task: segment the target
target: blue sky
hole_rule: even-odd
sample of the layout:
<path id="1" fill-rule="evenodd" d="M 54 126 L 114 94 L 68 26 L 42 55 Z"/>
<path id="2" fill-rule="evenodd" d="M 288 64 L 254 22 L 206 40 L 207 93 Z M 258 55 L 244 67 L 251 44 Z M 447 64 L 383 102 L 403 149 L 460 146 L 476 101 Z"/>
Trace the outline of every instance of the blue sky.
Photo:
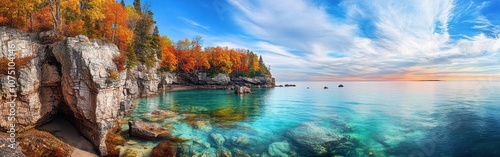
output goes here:
<path id="1" fill-rule="evenodd" d="M 174 41 L 201 35 L 204 39 L 204 46 L 216 45 L 250 49 L 263 56 L 265 63 L 271 66 L 271 71 L 278 81 L 305 80 L 416 80 L 420 79 L 469 80 L 500 80 L 500 0 L 418 0 L 411 1 L 391 0 L 375 0 L 371 1 L 353 0 L 228 0 L 192 0 L 174 1 L 150 0 L 142 2 L 150 4 L 161 33 L 168 36 Z M 132 4 L 130 0 L 126 4 Z"/>

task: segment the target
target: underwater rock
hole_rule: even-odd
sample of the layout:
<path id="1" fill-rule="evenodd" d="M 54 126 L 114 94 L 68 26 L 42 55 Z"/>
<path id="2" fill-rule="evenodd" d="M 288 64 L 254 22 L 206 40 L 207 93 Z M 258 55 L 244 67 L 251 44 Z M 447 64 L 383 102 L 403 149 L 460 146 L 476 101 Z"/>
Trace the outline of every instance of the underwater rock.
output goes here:
<path id="1" fill-rule="evenodd" d="M 217 147 L 221 148 L 223 145 L 225 141 L 225 139 L 221 134 L 215 133 L 213 133 L 210 135 L 212 139 L 215 143 L 217 146 Z"/>
<path id="2" fill-rule="evenodd" d="M 242 94 L 251 93 L 251 92 L 250 88 L 249 88 L 245 86 L 236 86 L 235 89 L 235 93 L 238 94 Z"/>
<path id="3" fill-rule="evenodd" d="M 172 157 L 176 156 L 176 147 L 173 146 L 170 141 L 163 141 L 158 144 L 158 145 L 154 147 L 151 153 L 151 157 Z"/>
<path id="4" fill-rule="evenodd" d="M 238 137 L 232 137 L 232 141 L 233 145 L 240 146 L 244 146 L 249 144 L 249 140 L 247 136 L 243 135 L 242 135 Z"/>
<path id="5" fill-rule="evenodd" d="M 144 156 L 145 152 L 143 150 L 136 148 L 130 148 L 126 150 L 124 155 L 122 156 L 125 157 L 140 157 Z"/>
<path id="6" fill-rule="evenodd" d="M 252 157 L 250 155 L 237 148 L 233 149 L 233 151 L 234 157 Z"/>
<path id="7" fill-rule="evenodd" d="M 310 122 L 305 122 L 307 123 L 303 123 L 297 127 L 293 128 L 286 132 L 287 136 L 292 139 L 296 142 L 301 146 L 316 155 L 321 156 L 327 155 L 329 149 L 334 149 L 329 147 L 333 143 L 338 143 L 342 138 L 342 137 L 314 123 Z"/>
<path id="8" fill-rule="evenodd" d="M 177 113 L 171 111 L 159 110 L 155 110 L 155 111 L 148 113 L 143 114 L 141 117 L 144 121 L 151 122 L 160 122 L 164 121 L 169 118 L 172 118 L 177 116 Z"/>
<path id="9" fill-rule="evenodd" d="M 209 132 L 212 130 L 212 126 L 209 121 L 194 121 L 193 123 L 193 127 L 196 129 L 204 131 Z"/>
<path id="10" fill-rule="evenodd" d="M 288 157 L 288 153 L 290 152 L 290 147 L 288 142 L 286 141 L 282 141 L 284 142 L 275 142 L 269 145 L 268 151 L 270 155 L 270 156 L 275 157 Z"/>
<path id="11" fill-rule="evenodd" d="M 224 148 L 220 149 L 218 149 L 217 152 L 217 157 L 232 157 L 232 155 L 230 151 Z"/>
<path id="12" fill-rule="evenodd" d="M 130 136 L 137 137 L 145 139 L 155 139 L 160 135 L 165 136 L 166 132 L 168 135 L 168 131 L 164 129 L 161 125 L 155 123 L 139 122 L 141 121 L 131 120 L 133 121 L 129 121 L 129 130 Z"/>

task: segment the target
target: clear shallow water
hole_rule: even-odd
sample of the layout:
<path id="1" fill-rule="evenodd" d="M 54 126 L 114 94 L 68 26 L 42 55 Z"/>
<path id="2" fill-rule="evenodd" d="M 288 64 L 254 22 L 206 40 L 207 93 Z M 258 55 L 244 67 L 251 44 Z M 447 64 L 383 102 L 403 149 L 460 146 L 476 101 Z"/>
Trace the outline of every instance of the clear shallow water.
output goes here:
<path id="1" fill-rule="evenodd" d="M 311 122 L 324 129 L 344 137 L 350 137 L 344 150 L 328 155 L 361 156 L 500 156 L 500 82 L 486 81 L 442 81 L 440 82 L 342 82 L 345 88 L 337 88 L 338 82 L 294 82 L 298 87 L 286 87 L 270 89 L 253 89 L 251 94 L 239 96 L 225 90 L 201 90 L 166 92 L 156 97 L 140 99 L 137 107 L 131 114 L 132 119 L 143 120 L 140 115 L 157 110 L 168 110 L 176 112 L 178 116 L 158 123 L 170 126 L 174 136 L 190 140 L 182 144 L 188 145 L 193 154 L 204 152 L 214 152 L 219 148 L 211 138 L 210 134 L 219 133 L 225 137 L 224 148 L 230 150 L 239 149 L 253 156 L 269 151 L 269 145 L 274 142 L 287 141 L 296 156 L 313 156 L 313 154 L 285 133 L 304 123 Z M 151 149 L 160 141 L 151 141 L 128 138 Z M 236 141 L 241 137 L 247 141 L 242 146 Z M 195 116 L 189 120 L 183 117 Z M 128 129 L 124 123 L 123 132 Z M 330 89 L 322 89 L 326 85 Z"/>

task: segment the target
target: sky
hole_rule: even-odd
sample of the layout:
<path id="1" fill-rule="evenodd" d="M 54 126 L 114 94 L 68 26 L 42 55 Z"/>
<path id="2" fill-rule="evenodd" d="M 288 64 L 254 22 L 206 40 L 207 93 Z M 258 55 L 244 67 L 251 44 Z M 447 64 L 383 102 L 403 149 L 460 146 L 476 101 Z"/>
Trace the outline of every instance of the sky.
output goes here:
<path id="1" fill-rule="evenodd" d="M 262 56 L 277 81 L 319 81 L 342 80 L 500 80 L 500 0 L 372 0 L 368 1 L 358 0 L 199 0 L 166 1 L 161 0 L 142 0 L 143 4 L 150 6 L 161 34 L 168 36 L 174 41 L 199 35 L 204 38 L 203 46 L 224 46 L 249 49 Z M 132 4 L 132 0 L 127 0 L 126 4 Z"/>

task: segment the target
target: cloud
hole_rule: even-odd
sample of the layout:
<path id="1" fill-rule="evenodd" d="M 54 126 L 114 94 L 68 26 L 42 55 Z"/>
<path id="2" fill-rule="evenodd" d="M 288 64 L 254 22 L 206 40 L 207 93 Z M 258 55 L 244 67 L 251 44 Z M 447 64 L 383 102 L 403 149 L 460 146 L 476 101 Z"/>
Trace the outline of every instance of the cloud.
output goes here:
<path id="1" fill-rule="evenodd" d="M 209 26 L 205 26 L 198 23 L 192 20 L 188 19 L 184 17 L 177 17 L 186 23 L 193 26 L 202 28 L 208 30 L 210 30 L 210 27 Z"/>
<path id="2" fill-rule="evenodd" d="M 409 79 L 413 75 L 420 77 L 436 77 L 451 78 L 454 71 L 469 69 L 455 76 L 459 78 L 469 78 L 464 75 L 494 74 L 498 67 L 500 48 L 499 27 L 494 25 L 491 20 L 480 14 L 481 10 L 489 3 L 482 3 L 477 8 L 474 2 L 459 2 L 451 0 L 436 1 L 432 0 L 410 1 L 374 1 L 369 3 L 359 0 L 351 0 L 329 5 L 315 4 L 310 1 L 301 0 L 297 1 L 277 0 L 272 1 L 262 0 L 251 1 L 237 0 L 228 1 L 234 8 L 233 19 L 247 34 L 256 37 L 254 41 L 241 41 L 240 44 L 252 49 L 262 51 L 267 63 L 277 66 L 273 73 L 288 77 L 286 73 L 290 72 L 302 79 L 319 79 L 324 80 L 356 78 L 360 79 L 399 78 Z M 475 31 L 472 36 L 459 34 L 465 32 L 458 29 L 466 27 Z M 462 23 L 474 23 L 469 26 Z M 340 13 L 331 9 L 341 10 Z M 484 62 L 492 64 L 485 66 Z M 455 38 L 462 35 L 464 38 Z"/>

